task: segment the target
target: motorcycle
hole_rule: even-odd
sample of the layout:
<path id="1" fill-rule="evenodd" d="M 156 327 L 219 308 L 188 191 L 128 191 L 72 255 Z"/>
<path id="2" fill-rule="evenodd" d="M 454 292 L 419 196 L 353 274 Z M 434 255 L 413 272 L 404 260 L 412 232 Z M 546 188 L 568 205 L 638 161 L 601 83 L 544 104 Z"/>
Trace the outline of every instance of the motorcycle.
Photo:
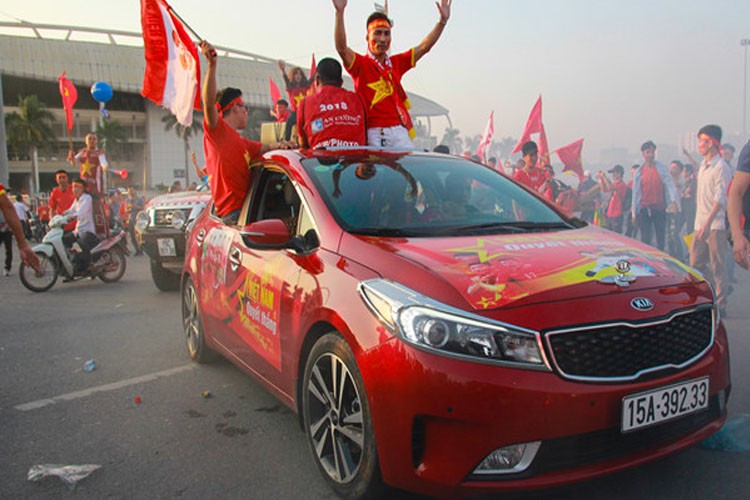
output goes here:
<path id="1" fill-rule="evenodd" d="M 78 274 L 74 273 L 72 258 L 76 249 L 81 250 L 77 242 L 68 247 L 64 242 L 64 226 L 69 222 L 70 218 L 64 215 L 56 215 L 51 220 L 49 224 L 50 229 L 39 244 L 32 248 L 40 260 L 40 267 L 38 271 L 22 263 L 19 272 L 19 276 L 22 283 L 26 288 L 34 292 L 43 292 L 49 290 L 56 282 L 59 276 L 63 275 L 63 282 L 72 281 L 88 277 L 92 279 L 98 278 L 107 283 L 115 282 L 122 278 L 126 269 L 126 255 L 129 255 L 125 238 L 125 232 L 121 230 L 117 233 L 98 243 L 91 251 L 91 262 L 87 269 Z"/>

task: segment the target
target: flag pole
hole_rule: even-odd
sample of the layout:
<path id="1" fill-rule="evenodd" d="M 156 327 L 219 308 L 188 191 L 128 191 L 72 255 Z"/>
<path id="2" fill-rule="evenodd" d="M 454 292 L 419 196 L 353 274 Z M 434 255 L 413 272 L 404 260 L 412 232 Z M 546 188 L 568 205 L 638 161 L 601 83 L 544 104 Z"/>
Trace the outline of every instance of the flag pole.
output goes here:
<path id="1" fill-rule="evenodd" d="M 203 42 L 204 40 L 177 12 L 176 12 L 171 6 L 167 6 L 168 11 L 176 17 L 183 25 L 186 28 L 191 32 L 193 36 L 199 40 L 199 42 Z M 216 51 L 212 49 L 212 55 L 214 56 L 216 55 Z"/>

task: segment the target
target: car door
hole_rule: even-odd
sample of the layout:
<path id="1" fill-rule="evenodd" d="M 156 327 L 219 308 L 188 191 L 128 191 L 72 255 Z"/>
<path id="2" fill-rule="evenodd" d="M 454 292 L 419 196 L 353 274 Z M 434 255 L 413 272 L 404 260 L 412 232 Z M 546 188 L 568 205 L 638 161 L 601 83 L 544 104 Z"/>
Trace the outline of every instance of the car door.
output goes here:
<path id="1" fill-rule="evenodd" d="M 282 383 L 282 373 L 291 369 L 290 362 L 284 362 L 283 350 L 288 336 L 292 334 L 291 317 L 300 269 L 295 260 L 293 251 L 286 249 L 260 249 L 247 247 L 239 230 L 235 228 L 231 242 L 227 247 L 226 276 L 225 282 L 232 283 L 230 292 L 234 298 L 229 304 L 230 308 L 227 312 L 223 340 L 239 362 L 277 388 L 289 385 Z M 299 222 L 300 200 L 288 176 L 281 169 L 265 168 L 258 177 L 258 183 L 246 204 L 246 223 L 270 219 L 280 219 L 286 224 L 292 236 L 296 235 Z"/>

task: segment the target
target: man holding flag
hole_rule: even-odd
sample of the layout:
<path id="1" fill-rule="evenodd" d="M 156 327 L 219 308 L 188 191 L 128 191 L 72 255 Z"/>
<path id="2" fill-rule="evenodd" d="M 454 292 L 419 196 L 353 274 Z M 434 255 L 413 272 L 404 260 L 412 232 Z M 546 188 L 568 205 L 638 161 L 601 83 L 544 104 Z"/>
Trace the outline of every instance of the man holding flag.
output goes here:
<path id="1" fill-rule="evenodd" d="M 357 54 L 348 46 L 344 23 L 344 11 L 347 5 L 347 0 L 332 0 L 336 11 L 334 36 L 336 49 L 347 71 L 353 78 L 356 92 L 360 95 L 366 107 L 368 145 L 382 147 L 413 148 L 412 139 L 416 134 L 408 111 L 410 104 L 401 83 L 402 76 L 414 66 L 433 47 L 441 35 L 450 17 L 451 0 L 442 0 L 437 5 L 439 12 L 439 21 L 422 42 L 410 50 L 393 56 L 389 56 L 392 22 L 384 12 L 376 12 L 370 15 L 367 21 L 367 38 L 368 50 L 366 55 Z"/>
<path id="2" fill-rule="evenodd" d="M 205 40 L 200 43 L 201 50 L 208 63 L 202 90 L 204 121 L 204 153 L 206 160 L 206 167 L 211 181 L 210 185 L 217 214 L 228 224 L 233 225 L 237 223 L 240 211 L 252 179 L 250 165 L 262 154 L 271 149 L 288 148 L 287 143 L 263 144 L 242 137 L 239 132 L 247 126 L 248 112 L 239 89 L 228 87 L 217 91 L 216 76 L 218 55 L 212 45 Z"/>

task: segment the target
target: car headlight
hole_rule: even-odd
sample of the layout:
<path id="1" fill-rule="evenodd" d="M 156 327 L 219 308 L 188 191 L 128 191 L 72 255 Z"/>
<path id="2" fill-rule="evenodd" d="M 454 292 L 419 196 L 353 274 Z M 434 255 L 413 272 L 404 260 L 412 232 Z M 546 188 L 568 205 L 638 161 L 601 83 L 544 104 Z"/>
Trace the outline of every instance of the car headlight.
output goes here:
<path id="1" fill-rule="evenodd" d="M 146 211 L 141 211 L 136 215 L 135 226 L 135 230 L 140 233 L 143 233 L 148 226 L 150 222 L 150 217 Z"/>
<path id="2" fill-rule="evenodd" d="M 535 332 L 518 327 L 494 321 L 459 310 L 438 302 L 404 286 L 387 280 L 374 279 L 361 282 L 359 289 L 367 304 L 398 337 L 415 346 L 443 354 L 475 358 L 483 360 L 521 364 L 527 367 L 546 368 L 540 346 L 539 337 Z"/>
<path id="3" fill-rule="evenodd" d="M 186 223 L 186 218 L 182 210 L 173 210 L 171 217 L 171 223 L 172 227 L 178 230 L 182 229 L 182 228 Z"/>

